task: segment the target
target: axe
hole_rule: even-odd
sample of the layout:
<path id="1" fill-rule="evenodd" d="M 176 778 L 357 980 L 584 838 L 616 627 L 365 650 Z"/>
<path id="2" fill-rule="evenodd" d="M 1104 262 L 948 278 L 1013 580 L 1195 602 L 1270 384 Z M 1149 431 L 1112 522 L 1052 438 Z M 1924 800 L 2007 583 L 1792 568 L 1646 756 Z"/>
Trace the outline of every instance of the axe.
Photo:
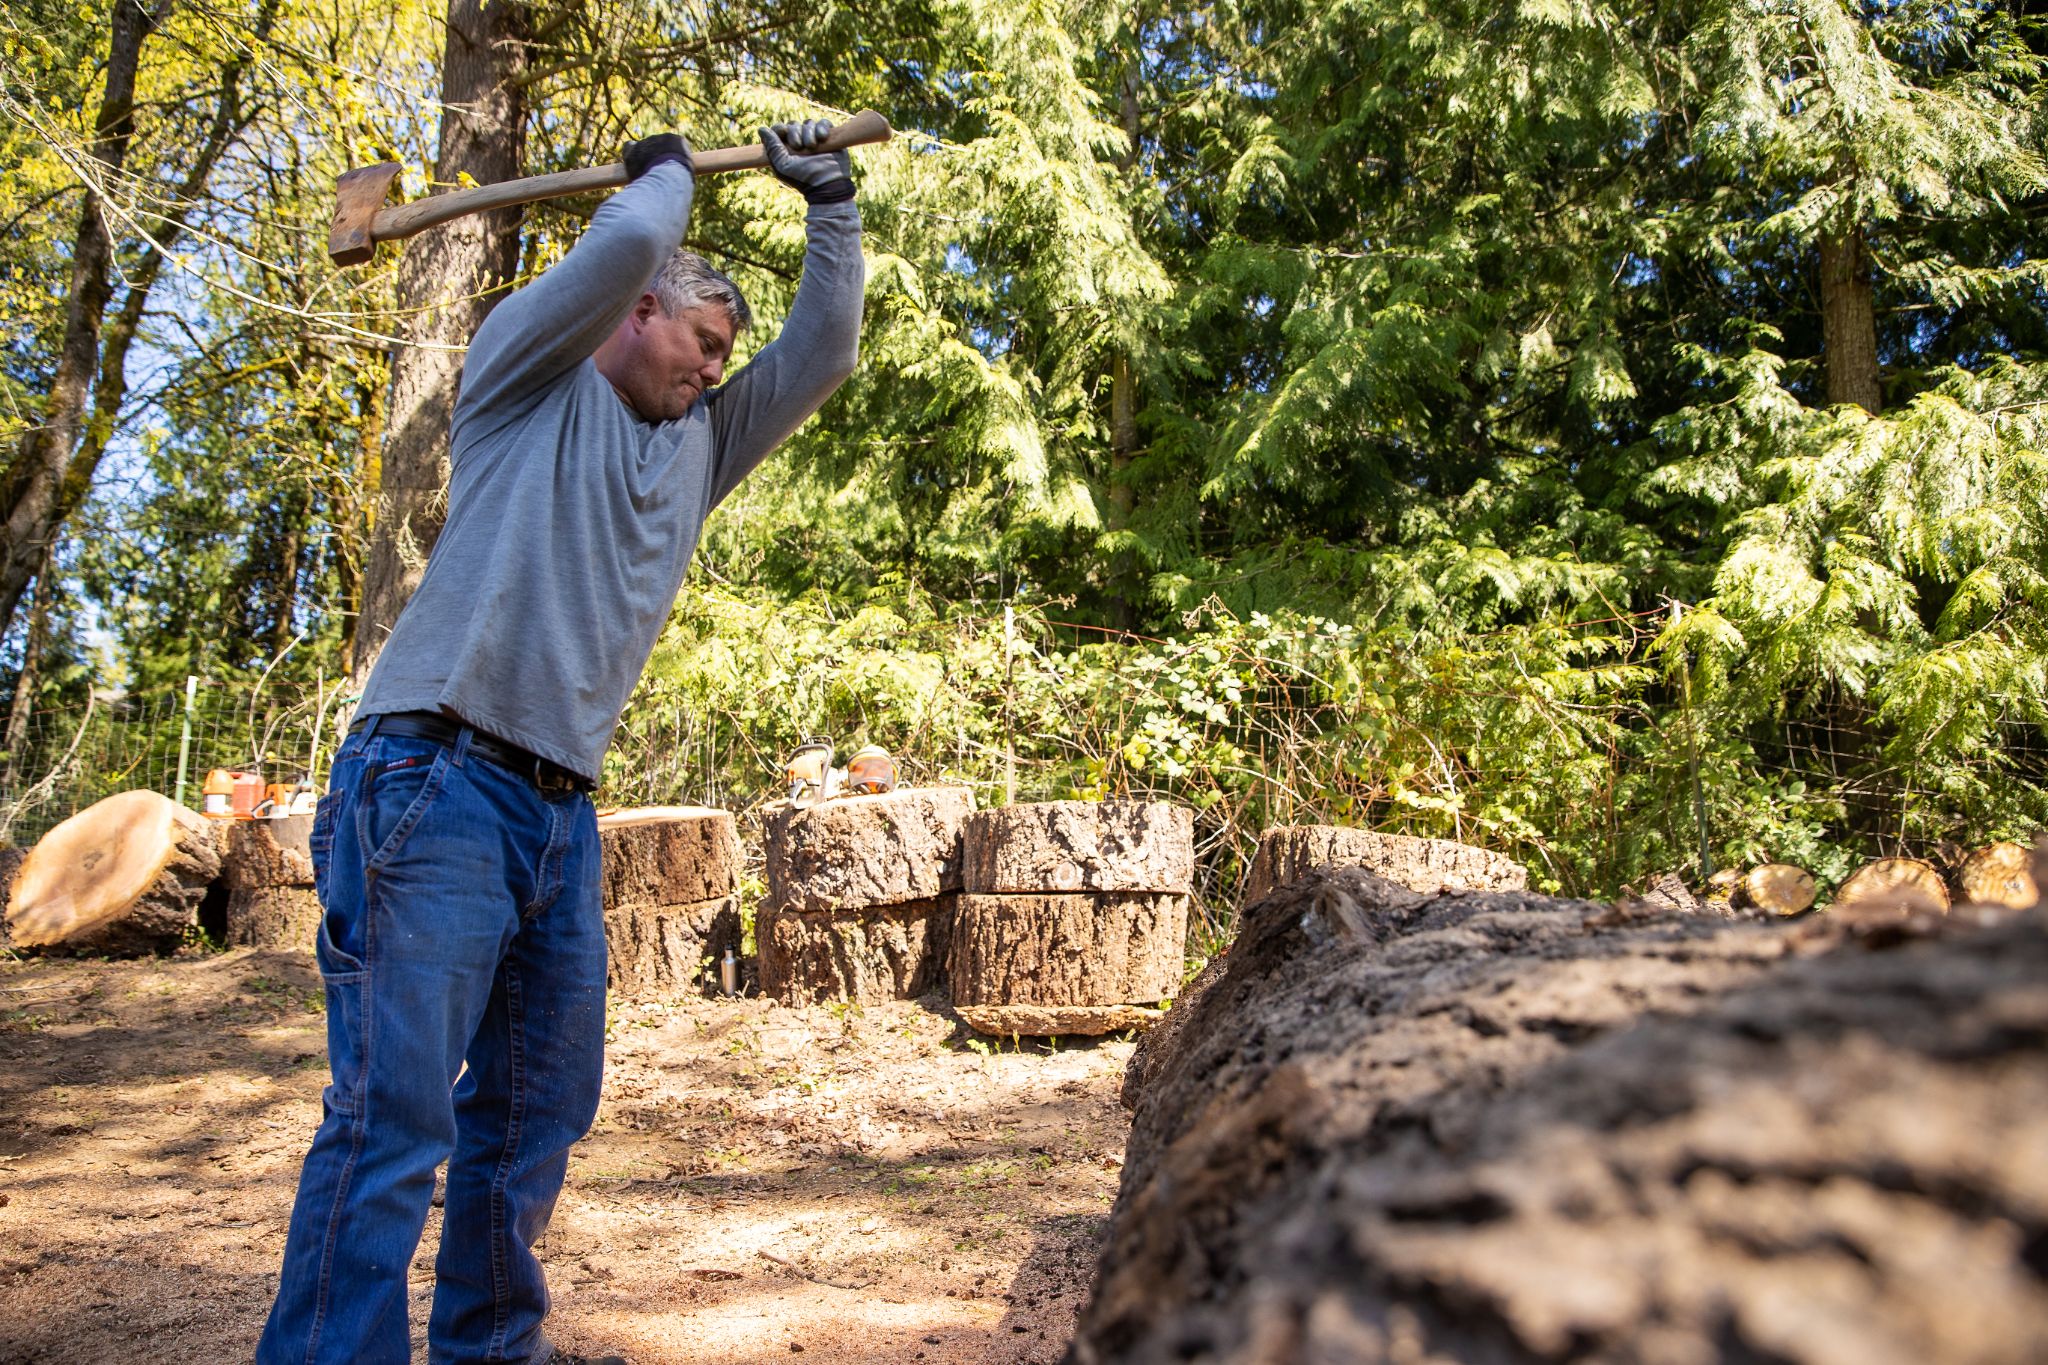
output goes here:
<path id="1" fill-rule="evenodd" d="M 389 187 L 402 168 L 399 162 L 387 162 L 348 171 L 338 179 L 329 242 L 329 257 L 339 266 L 352 266 L 371 260 L 377 242 L 403 239 L 461 216 L 627 184 L 627 172 L 623 163 L 577 169 L 433 195 L 403 206 L 384 207 Z M 889 123 L 877 112 L 863 110 L 835 126 L 812 154 L 889 141 L 893 133 Z M 763 147 L 753 144 L 694 152 L 693 159 L 697 175 L 768 167 Z"/>

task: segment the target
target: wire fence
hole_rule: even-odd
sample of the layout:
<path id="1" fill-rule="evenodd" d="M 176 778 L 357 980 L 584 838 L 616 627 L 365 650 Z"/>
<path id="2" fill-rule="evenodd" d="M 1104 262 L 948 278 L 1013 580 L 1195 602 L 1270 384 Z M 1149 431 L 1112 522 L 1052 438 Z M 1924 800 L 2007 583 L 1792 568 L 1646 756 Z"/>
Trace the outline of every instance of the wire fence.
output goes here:
<path id="1" fill-rule="evenodd" d="M 1517 628 L 1429 645 L 1324 620 L 1190 619 L 1178 638 L 1157 639 L 1080 627 L 1033 612 L 828 611 L 697 590 L 682 601 L 614 738 L 598 799 L 608 805 L 699 804 L 734 810 L 749 828 L 781 793 L 781 762 L 810 734 L 832 735 L 842 756 L 869 742 L 891 751 L 907 783 L 966 783 L 985 807 L 1017 800 L 1130 797 L 1178 802 L 1195 810 L 1198 897 L 1218 934 L 1226 927 L 1261 834 L 1279 824 L 1337 824 L 1490 846 L 1525 862 L 1539 885 L 1571 894 L 1609 895 L 1660 871 L 1701 879 L 1713 868 L 1776 860 L 1800 863 L 1831 885 L 1869 856 L 1941 857 L 1955 843 L 2029 837 L 2048 814 L 2048 737 L 2028 723 L 2001 724 L 1982 752 L 1928 762 L 1853 696 L 1802 695 L 1767 717 L 1677 689 L 1651 649 L 1660 613 Z M 304 683 L 193 680 L 193 685 L 115 692 L 24 716 L 0 761 L 0 842 L 25 846 L 72 813 L 122 789 L 149 788 L 197 807 L 210 768 L 253 770 L 266 782 L 322 784 L 353 702 L 341 680 Z"/>
<path id="2" fill-rule="evenodd" d="M 335 746 L 346 699 L 340 683 L 259 685 L 194 678 L 187 684 L 136 692 L 95 688 L 83 702 L 31 710 L 9 718 L 5 757 L 0 759 L 0 843 L 26 846 L 71 815 L 118 791 L 151 789 L 198 809 L 206 773 L 215 768 L 255 772 L 266 782 L 303 782 L 319 786 Z"/>

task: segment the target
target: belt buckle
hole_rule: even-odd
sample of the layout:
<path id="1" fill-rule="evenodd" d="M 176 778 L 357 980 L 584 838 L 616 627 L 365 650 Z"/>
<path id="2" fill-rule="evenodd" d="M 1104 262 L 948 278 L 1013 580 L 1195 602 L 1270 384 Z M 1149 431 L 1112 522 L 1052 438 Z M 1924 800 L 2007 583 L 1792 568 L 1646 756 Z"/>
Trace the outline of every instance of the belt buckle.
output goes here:
<path id="1" fill-rule="evenodd" d="M 531 779 L 536 787 L 544 793 L 557 794 L 579 790 L 578 780 L 559 766 L 537 756 L 533 760 Z"/>

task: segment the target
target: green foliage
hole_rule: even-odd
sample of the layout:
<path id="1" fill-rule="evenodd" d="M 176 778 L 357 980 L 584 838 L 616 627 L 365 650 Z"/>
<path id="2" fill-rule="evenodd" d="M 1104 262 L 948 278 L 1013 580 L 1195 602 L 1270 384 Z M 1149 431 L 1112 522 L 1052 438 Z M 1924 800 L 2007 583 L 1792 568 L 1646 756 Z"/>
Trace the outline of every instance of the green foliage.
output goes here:
<path id="1" fill-rule="evenodd" d="M 676 126 L 700 146 L 740 142 L 771 118 L 875 106 L 898 126 L 895 143 L 855 153 L 870 265 L 863 361 L 857 377 L 717 514 L 609 762 L 609 799 L 758 803 L 804 734 L 889 746 L 917 779 L 970 781 L 985 799 L 1157 794 L 1200 810 L 1206 894 L 1220 916 L 1261 827 L 1315 819 L 1469 839 L 1524 857 L 1547 886 L 1604 893 L 1652 872 L 1778 856 L 1836 877 L 1870 852 L 2029 834 L 2048 817 L 2044 285 L 2044 31 L 2022 6 L 1848 3 L 1277 0 L 1105 7 L 1092 0 L 921 0 L 888 9 L 599 5 L 553 15 L 533 50 L 531 170 L 611 160 L 624 137 Z M 398 301 L 389 264 L 341 276 L 318 259 L 326 180 L 344 164 L 396 154 L 424 190 L 437 34 L 416 6 L 349 18 L 286 4 L 252 90 L 263 103 L 198 214 L 188 269 L 142 328 L 149 364 L 114 442 L 135 485 L 108 486 L 60 560 L 83 600 L 60 613 L 48 674 L 76 690 L 86 622 L 112 633 L 139 689 L 183 675 L 304 684 L 336 666 L 355 592 Z M 0 300 L 19 321 L 0 376 L 11 421 L 29 421 L 50 368 L 77 185 L 52 147 L 12 126 Z M 762 176 L 703 184 L 689 242 L 735 272 L 772 338 L 801 271 L 802 205 Z M 96 95 L 96 45 L 49 4 L 9 2 L 0 31 L 8 94 L 75 141 Z M 232 24 L 180 8 L 177 40 L 150 48 L 138 177 L 173 178 Z M 1857 244 L 1882 403 L 1829 411 L 1821 243 Z M 523 260 L 542 269 L 574 241 L 587 201 L 530 208 Z"/>

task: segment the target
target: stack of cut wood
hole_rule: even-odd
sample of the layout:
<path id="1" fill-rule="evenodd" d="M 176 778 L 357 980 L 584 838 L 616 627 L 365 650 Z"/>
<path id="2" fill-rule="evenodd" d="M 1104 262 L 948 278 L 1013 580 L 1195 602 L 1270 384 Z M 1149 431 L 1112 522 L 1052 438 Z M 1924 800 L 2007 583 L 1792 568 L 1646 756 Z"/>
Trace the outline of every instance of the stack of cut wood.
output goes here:
<path id="1" fill-rule="evenodd" d="M 961 828 L 974 806 L 969 788 L 903 788 L 879 795 L 846 797 L 804 807 L 785 805 L 770 812 L 766 826 L 768 898 L 756 927 L 762 992 L 790 1004 L 830 1001 L 872 1002 L 913 998 L 943 987 L 947 948 L 961 882 Z"/>
<path id="2" fill-rule="evenodd" d="M 736 893 L 744 858 L 731 813 L 704 807 L 663 806 L 619 811 L 599 818 L 610 986 L 621 993 L 638 996 L 674 995 L 717 984 L 715 963 L 728 949 L 739 952 L 742 930 Z"/>
<path id="3" fill-rule="evenodd" d="M 313 884 L 314 878 L 308 841 L 314 817 L 309 814 L 282 818 L 224 822 L 222 878 L 228 891 L 224 940 L 230 946 L 280 947 L 313 951 L 321 910 Z"/>
<path id="4" fill-rule="evenodd" d="M 57 825 L 36 844 L 18 869 L 5 913 L 15 947 L 56 952 L 123 956 L 173 950 L 197 924 L 198 907 L 222 866 L 213 822 L 154 792 L 135 790 L 112 795 Z"/>
<path id="5" fill-rule="evenodd" d="M 1158 1003 L 1174 996 L 1180 988 L 1193 870 L 1192 817 L 1187 808 L 1122 799 L 1098 803 L 1074 801 L 1024 804 L 978 813 L 968 819 L 964 837 L 964 888 L 955 922 L 949 973 L 952 1003 L 971 1027 L 995 1035 L 1095 1035 L 1149 1024 L 1159 1017 Z"/>
<path id="6" fill-rule="evenodd" d="M 1453 841 L 1377 833 L 1361 829 L 1323 825 L 1278 826 L 1263 833 L 1245 887 L 1243 902 L 1247 907 L 1320 867 L 1361 867 L 1411 889 L 1432 894 L 1445 890 L 1522 890 L 1528 885 L 1526 868 L 1504 855 Z"/>

